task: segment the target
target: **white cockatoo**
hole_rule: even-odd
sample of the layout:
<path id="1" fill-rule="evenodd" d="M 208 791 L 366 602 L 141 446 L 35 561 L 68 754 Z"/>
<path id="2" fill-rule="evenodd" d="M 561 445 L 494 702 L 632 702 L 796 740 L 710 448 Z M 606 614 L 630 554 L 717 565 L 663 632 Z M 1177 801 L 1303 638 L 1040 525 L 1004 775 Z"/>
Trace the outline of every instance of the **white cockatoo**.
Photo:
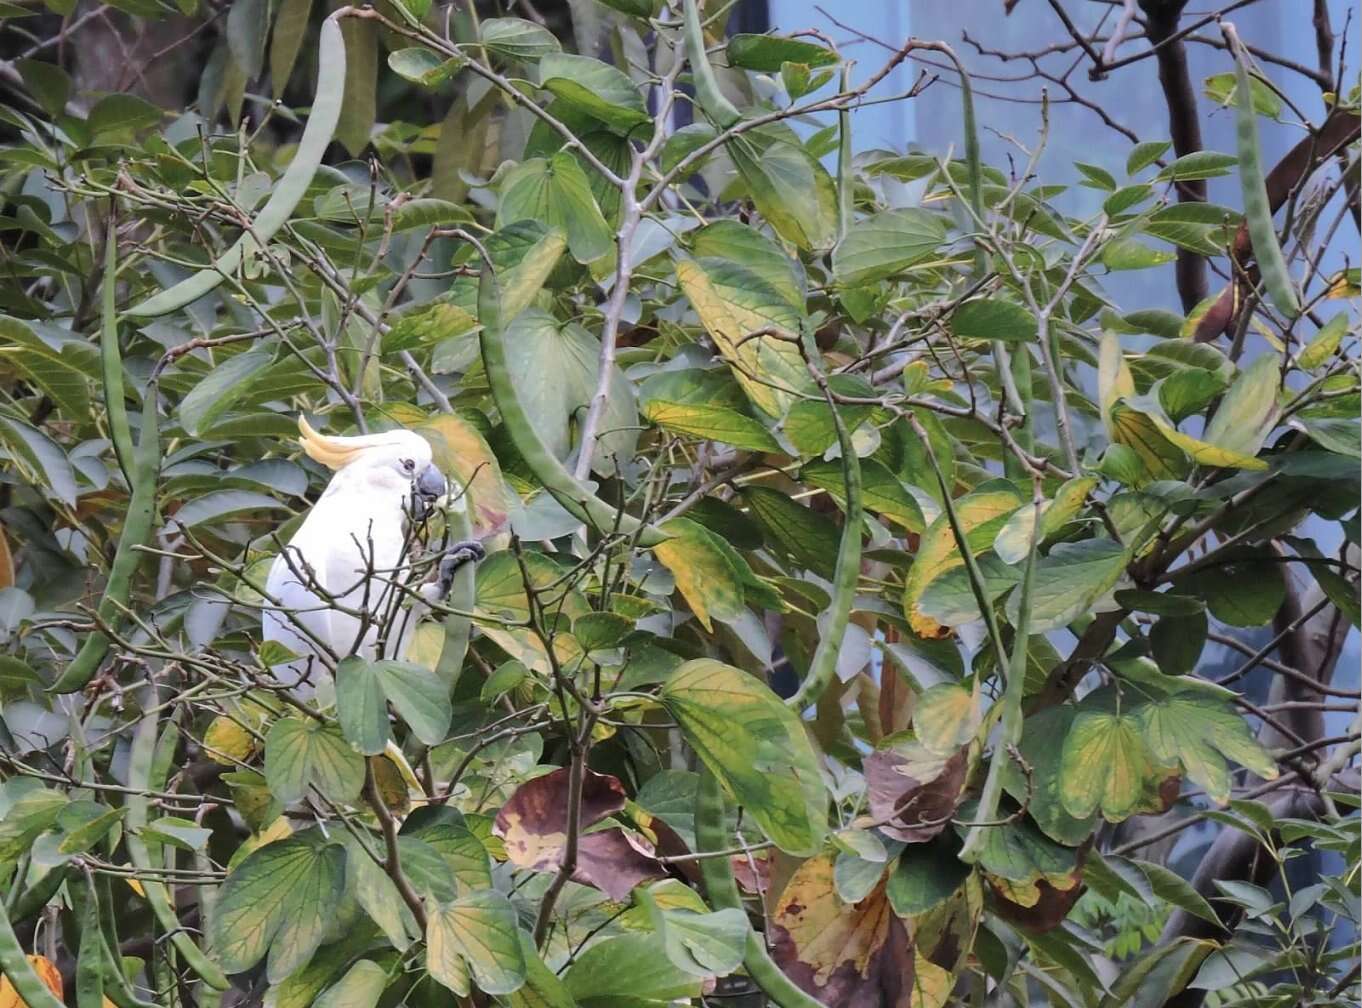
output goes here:
<path id="1" fill-rule="evenodd" d="M 433 463 L 430 444 L 418 434 L 402 429 L 360 436 L 324 436 L 299 417 L 300 445 L 311 458 L 335 471 L 326 489 L 272 565 L 266 583 L 267 599 L 262 617 L 264 639 L 278 642 L 299 657 L 272 670 L 281 683 L 303 696 L 312 696 L 319 687 L 330 687 L 337 662 L 351 655 L 372 659 L 402 658 L 426 604 L 445 597 L 459 565 L 482 558 L 484 549 L 476 540 L 456 543 L 439 559 L 438 578 L 410 590 L 405 587 L 413 577 L 413 525 L 424 520 L 448 489 L 447 479 Z"/>

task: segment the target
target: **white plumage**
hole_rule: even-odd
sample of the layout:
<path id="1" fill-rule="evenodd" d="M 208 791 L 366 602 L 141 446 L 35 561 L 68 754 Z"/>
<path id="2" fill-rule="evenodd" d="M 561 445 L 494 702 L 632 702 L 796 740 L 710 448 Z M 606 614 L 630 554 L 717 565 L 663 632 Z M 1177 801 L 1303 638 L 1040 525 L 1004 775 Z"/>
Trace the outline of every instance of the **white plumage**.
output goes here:
<path id="1" fill-rule="evenodd" d="M 310 457 L 336 471 L 328 486 L 272 566 L 266 584 L 268 599 L 262 618 L 264 639 L 278 642 L 300 657 L 273 670 L 278 679 L 302 695 L 312 695 L 317 688 L 330 686 L 335 665 L 349 655 L 371 658 L 402 658 L 424 607 L 399 588 L 411 576 L 410 526 L 446 492 L 446 477 L 433 465 L 430 445 L 414 432 L 402 430 L 352 437 L 321 436 L 300 416 L 301 445 Z M 420 599 L 426 603 L 444 596 L 457 565 L 482 557 L 480 544 L 458 542 L 440 563 L 440 578 L 419 588 Z"/>

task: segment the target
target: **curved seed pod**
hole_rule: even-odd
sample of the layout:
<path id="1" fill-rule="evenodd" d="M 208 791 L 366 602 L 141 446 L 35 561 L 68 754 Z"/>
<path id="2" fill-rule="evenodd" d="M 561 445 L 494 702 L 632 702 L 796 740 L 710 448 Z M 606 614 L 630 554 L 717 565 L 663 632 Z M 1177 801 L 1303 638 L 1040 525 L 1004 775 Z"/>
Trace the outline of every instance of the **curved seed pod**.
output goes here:
<path id="1" fill-rule="evenodd" d="M 10 910 L 10 919 L 15 922 L 21 922 L 41 911 L 56 894 L 69 874 L 69 865 L 59 865 L 46 872 L 41 879 L 29 886 L 19 897 Z"/>
<path id="2" fill-rule="evenodd" d="M 0 900 L 0 972 L 9 980 L 20 999 L 28 1008 L 65 1008 L 60 999 L 56 997 L 36 974 L 17 938 L 3 904 Z"/>
<path id="3" fill-rule="evenodd" d="M 346 72 L 346 53 L 338 18 L 344 13 L 339 11 L 323 21 L 319 41 L 319 66 L 316 90 L 312 109 L 295 155 L 247 232 L 208 268 L 203 269 L 168 289 L 127 310 L 129 316 L 154 317 L 182 308 L 213 290 L 238 268 L 248 247 L 266 243 L 286 223 L 308 188 L 334 135 L 341 110 Z"/>
<path id="4" fill-rule="evenodd" d="M 467 654 L 471 631 L 471 617 L 450 613 L 443 618 L 444 641 L 436 667 L 436 675 L 452 689 L 460 674 Z M 462 613 L 472 612 L 475 602 L 474 564 L 465 564 L 455 571 L 446 604 Z M 446 518 L 450 538 L 455 541 L 473 540 L 473 530 L 470 518 L 468 493 L 465 488 L 446 508 Z"/>
<path id="5" fill-rule="evenodd" d="M 1299 315 L 1301 309 L 1276 232 L 1265 181 L 1246 55 L 1233 25 L 1222 21 L 1221 29 L 1236 64 L 1237 143 L 1245 217 L 1255 258 L 1266 290 L 1277 310 L 1292 320 Z"/>
<path id="6" fill-rule="evenodd" d="M 164 785 L 164 779 L 153 779 L 152 773 L 157 749 L 157 715 L 154 711 L 142 715 L 135 728 L 128 766 L 128 782 L 132 791 L 128 794 L 125 841 L 129 856 L 135 868 L 144 873 L 153 871 L 150 854 L 140 832 L 147 824 L 149 803 L 146 792 L 156 790 Z M 182 927 L 171 902 L 166 886 L 159 880 L 144 876 L 139 880 L 154 916 L 190 969 L 209 986 L 219 990 L 228 990 L 229 983 L 222 970 L 208 959 Z M 149 690 L 148 707 L 155 706 L 154 690 Z"/>
<path id="7" fill-rule="evenodd" d="M 821 634 L 806 677 L 795 694 L 787 701 L 787 705 L 798 711 L 819 698 L 835 675 L 837 660 L 848 623 L 861 565 L 863 513 L 861 466 L 850 433 L 825 385 L 824 390 L 833 417 L 842 458 L 843 476 L 846 488 L 845 522 L 840 541 L 833 578 L 833 590 L 827 611 L 829 615 L 828 625 Z"/>
<path id="8" fill-rule="evenodd" d="M 104 997 L 104 977 L 105 955 L 103 935 L 100 926 L 98 896 L 92 881 L 87 877 L 83 884 L 74 885 L 67 890 L 73 897 L 74 907 L 80 920 L 80 938 L 75 971 L 75 987 L 77 1008 L 102 1008 Z"/>
<path id="9" fill-rule="evenodd" d="M 683 8 L 684 20 L 684 34 L 687 56 L 691 66 L 697 98 L 702 108 L 719 127 L 725 129 L 733 125 L 740 117 L 739 111 L 722 93 L 712 67 L 708 59 L 696 0 L 684 0 Z"/>
<path id="10" fill-rule="evenodd" d="M 148 545 L 155 519 L 157 479 L 159 472 L 158 395 L 154 380 L 144 394 L 142 427 L 132 467 L 132 494 L 115 555 L 98 611 L 101 620 L 108 622 L 117 619 L 120 607 L 127 605 L 132 579 L 145 554 L 138 547 Z M 79 651 L 49 691 L 55 693 L 71 693 L 83 689 L 94 676 L 109 648 L 109 638 L 96 628 L 86 639 Z"/>
<path id="11" fill-rule="evenodd" d="M 127 413 L 120 347 L 118 341 L 116 307 L 116 266 L 117 246 L 115 222 L 111 219 L 108 226 L 101 303 L 101 365 L 106 413 L 117 462 L 130 485 L 135 464 L 133 442 Z"/>
<path id="12" fill-rule="evenodd" d="M 641 545 L 654 546 L 668 537 L 656 528 L 618 510 L 601 500 L 571 475 L 549 451 L 533 427 L 519 400 L 507 365 L 499 307 L 499 288 L 489 263 L 484 262 L 479 287 L 478 300 L 479 320 L 481 324 L 480 349 L 491 393 L 514 444 L 535 476 L 564 509 L 583 522 L 607 533 L 616 532 L 637 537 Z"/>
<path id="13" fill-rule="evenodd" d="M 743 965 L 750 977 L 778 1008 L 824 1008 L 823 1004 L 812 997 L 790 980 L 772 959 L 761 936 L 749 926 L 746 933 Z M 696 792 L 694 823 L 697 849 L 702 852 L 726 849 L 729 844 L 723 827 L 724 807 L 722 791 L 716 776 L 702 764 Z M 744 910 L 728 856 L 701 858 L 697 861 L 711 908 L 717 910 L 734 908 Z"/>
<path id="14" fill-rule="evenodd" d="M 1014 747 L 1020 743 L 1023 727 L 1022 709 L 1032 608 L 1032 601 L 1038 542 L 1041 537 L 1040 496 L 1038 490 L 1033 503 L 1034 515 L 1027 559 L 1019 592 L 1019 604 L 1012 651 L 1007 669 L 1002 700 L 1001 734 L 995 746 L 977 809 L 975 825 L 970 828 L 959 856 L 961 860 L 972 863 L 977 860 L 988 830 L 996 819 L 1003 783 L 1003 771 Z"/>

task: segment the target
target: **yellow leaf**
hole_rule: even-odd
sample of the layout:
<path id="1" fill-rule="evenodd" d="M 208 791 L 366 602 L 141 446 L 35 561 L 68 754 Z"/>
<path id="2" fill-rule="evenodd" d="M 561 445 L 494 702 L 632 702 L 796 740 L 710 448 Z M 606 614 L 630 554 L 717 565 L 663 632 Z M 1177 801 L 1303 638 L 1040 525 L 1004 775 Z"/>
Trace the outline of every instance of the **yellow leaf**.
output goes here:
<path id="1" fill-rule="evenodd" d="M 1165 437 L 1173 444 L 1182 450 L 1197 463 L 1222 468 L 1234 468 L 1259 471 L 1268 469 L 1267 463 L 1259 458 L 1217 446 L 1182 433 L 1161 422 L 1155 422 Z"/>
<path id="2" fill-rule="evenodd" d="M 396 763 L 385 755 L 370 757 L 369 762 L 372 771 L 376 793 L 389 810 L 400 815 L 410 810 L 411 802 L 407 783 Z"/>
<path id="3" fill-rule="evenodd" d="M 913 719 L 913 724 L 919 741 L 928 751 L 938 755 L 949 755 L 973 737 L 981 722 L 978 685 L 973 692 L 955 683 L 943 683 L 929 689 L 918 698 Z"/>
<path id="4" fill-rule="evenodd" d="M 468 492 L 472 506 L 471 515 L 475 533 L 482 538 L 497 531 L 505 524 L 508 508 L 506 493 L 498 461 L 477 429 L 461 417 L 451 414 L 442 414 L 428 419 L 417 431 L 430 442 L 435 464 Z"/>
<path id="5" fill-rule="evenodd" d="M 63 987 L 60 972 L 54 964 L 43 955 L 28 955 L 26 957 L 39 978 L 58 999 L 62 999 Z M 0 978 L 0 1008 L 27 1008 L 26 1002 L 21 999 L 7 976 Z"/>
<path id="6" fill-rule="evenodd" d="M 1127 446 L 1139 457 L 1149 480 L 1180 479 L 1187 471 L 1186 457 L 1180 448 L 1169 441 L 1152 418 L 1118 400 L 1112 406 L 1110 412 L 1111 437 L 1113 441 Z"/>
<path id="7" fill-rule="evenodd" d="M 141 897 L 145 897 L 145 891 L 140 881 L 135 878 L 128 877 L 125 880 L 131 889 Z"/>
<path id="8" fill-rule="evenodd" d="M 944 511 L 924 533 L 905 584 L 904 603 L 905 614 L 915 632 L 924 637 L 937 637 L 948 631 L 939 623 L 922 612 L 919 604 L 923 593 L 929 584 L 946 572 L 963 565 L 964 561 L 947 516 Z M 1011 488 L 970 493 L 956 502 L 956 509 L 961 527 L 972 553 L 977 554 L 987 549 L 1006 520 L 1024 502 L 1019 492 Z"/>
<path id="9" fill-rule="evenodd" d="M 770 416 L 783 417 L 792 399 L 791 392 L 808 384 L 807 375 L 798 348 L 786 339 L 769 336 L 746 339 L 753 333 L 774 328 L 772 320 L 758 312 L 722 297 L 701 264 L 688 260 L 677 263 L 676 272 L 681 286 L 719 350 L 733 369 L 737 379 L 754 405 Z M 780 328 L 781 336 L 789 338 L 792 334 Z"/>
<path id="10" fill-rule="evenodd" d="M 1099 398 L 1101 414 L 1110 435 L 1112 431 L 1111 408 L 1119 399 L 1135 397 L 1136 391 L 1133 376 L 1124 358 L 1118 337 L 1109 330 L 1103 332 L 1100 343 L 1098 377 Z"/>
<path id="11" fill-rule="evenodd" d="M 206 755 L 215 762 L 221 765 L 231 766 L 246 762 L 255 750 L 256 740 L 246 728 L 232 718 L 219 714 L 210 724 L 203 738 L 203 744 Z"/>

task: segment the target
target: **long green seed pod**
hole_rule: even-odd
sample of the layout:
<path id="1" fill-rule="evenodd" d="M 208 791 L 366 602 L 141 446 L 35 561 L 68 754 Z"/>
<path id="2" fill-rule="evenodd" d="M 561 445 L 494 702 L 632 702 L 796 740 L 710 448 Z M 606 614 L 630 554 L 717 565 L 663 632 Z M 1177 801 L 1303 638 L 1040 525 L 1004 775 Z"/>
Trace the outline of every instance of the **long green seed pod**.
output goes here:
<path id="1" fill-rule="evenodd" d="M 319 64 L 316 92 L 309 117 L 295 155 L 247 232 L 210 266 L 127 310 L 128 316 L 154 317 L 182 308 L 215 289 L 239 267 L 247 250 L 269 241 L 287 221 L 307 190 L 333 137 L 341 111 L 346 73 L 346 53 L 339 20 L 345 11 L 339 11 L 323 21 L 319 41 Z"/>
<path id="2" fill-rule="evenodd" d="M 139 880 L 155 918 L 185 962 L 206 984 L 219 990 L 226 990 L 230 984 L 221 969 L 209 960 L 183 929 L 174 909 L 165 885 L 149 875 L 155 870 L 146 844 L 139 832 L 146 826 L 148 818 L 148 791 L 158 789 L 164 785 L 164 780 L 153 780 L 153 767 L 157 746 L 157 714 L 153 711 L 156 699 L 153 690 L 145 702 L 149 712 L 142 715 L 135 728 L 128 766 L 128 781 L 131 789 L 126 802 L 126 844 L 130 860 L 143 875 Z"/>
<path id="3" fill-rule="evenodd" d="M 467 655 L 471 632 L 471 617 L 449 613 L 444 618 L 444 639 L 436 669 L 436 676 L 452 690 L 457 682 Z M 460 613 L 472 612 L 475 601 L 474 564 L 465 564 L 455 571 L 446 604 Z M 451 540 L 456 541 L 472 540 L 473 532 L 469 510 L 469 496 L 465 487 L 445 510 Z"/>
<path id="4" fill-rule="evenodd" d="M 36 974 L 26 956 L 1 902 L 0 903 L 0 972 L 9 980 L 20 999 L 28 1008 L 65 1008 L 61 1001 L 53 994 Z"/>
<path id="5" fill-rule="evenodd" d="M 77 1008 L 102 1008 L 104 997 L 105 953 L 103 936 L 100 925 L 98 895 L 91 880 L 87 877 L 84 882 L 70 887 L 80 921 L 80 940 L 76 963 L 75 986 Z M 77 889 L 81 895 L 76 897 Z"/>
<path id="6" fill-rule="evenodd" d="M 850 108 L 844 107 L 838 112 L 839 130 L 839 148 L 837 184 L 838 194 L 839 240 L 845 239 L 852 223 L 854 199 L 854 176 L 852 163 L 853 145 Z M 841 76 L 841 88 L 843 92 L 849 91 L 851 86 L 850 76 L 851 62 L 843 65 Z"/>
<path id="7" fill-rule="evenodd" d="M 852 437 L 826 386 L 824 391 L 835 424 L 842 460 L 843 477 L 845 484 L 845 519 L 833 575 L 833 589 L 827 611 L 829 621 L 822 631 L 806 677 L 795 694 L 787 700 L 787 705 L 797 711 L 818 700 L 835 675 L 837 659 L 844 639 L 861 567 L 863 512 L 861 468 Z"/>
<path id="8" fill-rule="evenodd" d="M 69 874 L 69 865 L 59 865 L 49 870 L 36 882 L 23 891 L 9 911 L 11 920 L 15 922 L 21 922 L 41 911 L 55 895 Z"/>
<path id="9" fill-rule="evenodd" d="M 121 355 L 118 339 L 116 308 L 116 269 L 117 243 L 115 223 L 111 216 L 108 226 L 105 260 L 101 294 L 101 361 L 104 397 L 110 433 L 117 462 L 130 486 L 135 465 L 133 443 L 126 406 Z"/>
<path id="10" fill-rule="evenodd" d="M 535 476 L 564 509 L 583 522 L 605 532 L 618 531 L 626 535 L 637 535 L 639 544 L 653 547 L 668 537 L 652 526 L 619 511 L 596 496 L 569 473 L 547 448 L 535 430 L 518 398 L 507 364 L 501 320 L 499 287 L 489 263 L 484 263 L 479 286 L 478 302 L 481 354 L 492 396 L 515 446 Z"/>
<path id="11" fill-rule="evenodd" d="M 993 753 L 977 809 L 975 825 L 970 828 L 959 856 L 962 860 L 973 863 L 979 857 L 988 829 L 993 828 L 1002 791 L 1004 767 L 1011 756 L 1009 750 L 1020 742 L 1023 727 L 1022 708 L 1030 630 L 1034 579 L 1041 528 L 1040 500 L 1038 493 L 1033 503 L 1034 519 L 1026 563 L 1020 588 L 1018 612 L 1012 651 L 1007 669 L 1002 700 L 1001 732 Z"/>
<path id="12" fill-rule="evenodd" d="M 749 926 L 746 933 L 743 964 L 748 974 L 778 1008 L 824 1008 L 821 1002 L 813 998 L 791 981 L 771 958 L 762 937 Z M 730 846 L 724 830 L 724 806 L 722 790 L 716 776 L 702 764 L 697 785 L 694 821 L 697 848 L 700 852 L 723 850 Z M 699 858 L 698 864 L 710 906 L 716 910 L 735 908 L 745 912 L 728 856 Z"/>
<path id="13" fill-rule="evenodd" d="M 142 425 L 132 470 L 132 494 L 103 596 L 98 608 L 99 618 L 107 623 L 116 620 L 121 607 L 127 604 L 133 578 L 145 555 L 139 547 L 149 544 L 155 519 L 157 479 L 159 471 L 158 398 L 156 387 L 153 381 L 144 393 Z M 71 693 L 83 689 L 95 675 L 109 648 L 109 638 L 98 628 L 91 632 L 74 658 L 49 690 L 54 693 Z"/>
<path id="14" fill-rule="evenodd" d="M 1268 294 L 1277 310 L 1290 319 L 1296 318 L 1302 310 L 1277 236 L 1265 182 L 1247 58 L 1233 24 L 1222 21 L 1221 29 L 1236 64 L 1237 142 L 1244 212 L 1255 259 Z"/>
<path id="15" fill-rule="evenodd" d="M 692 72 L 696 94 L 701 108 L 722 129 L 727 129 L 739 120 L 740 114 L 737 108 L 725 97 L 720 89 L 717 78 L 707 57 L 702 28 L 696 0 L 684 0 L 683 7 L 685 45 Z"/>

